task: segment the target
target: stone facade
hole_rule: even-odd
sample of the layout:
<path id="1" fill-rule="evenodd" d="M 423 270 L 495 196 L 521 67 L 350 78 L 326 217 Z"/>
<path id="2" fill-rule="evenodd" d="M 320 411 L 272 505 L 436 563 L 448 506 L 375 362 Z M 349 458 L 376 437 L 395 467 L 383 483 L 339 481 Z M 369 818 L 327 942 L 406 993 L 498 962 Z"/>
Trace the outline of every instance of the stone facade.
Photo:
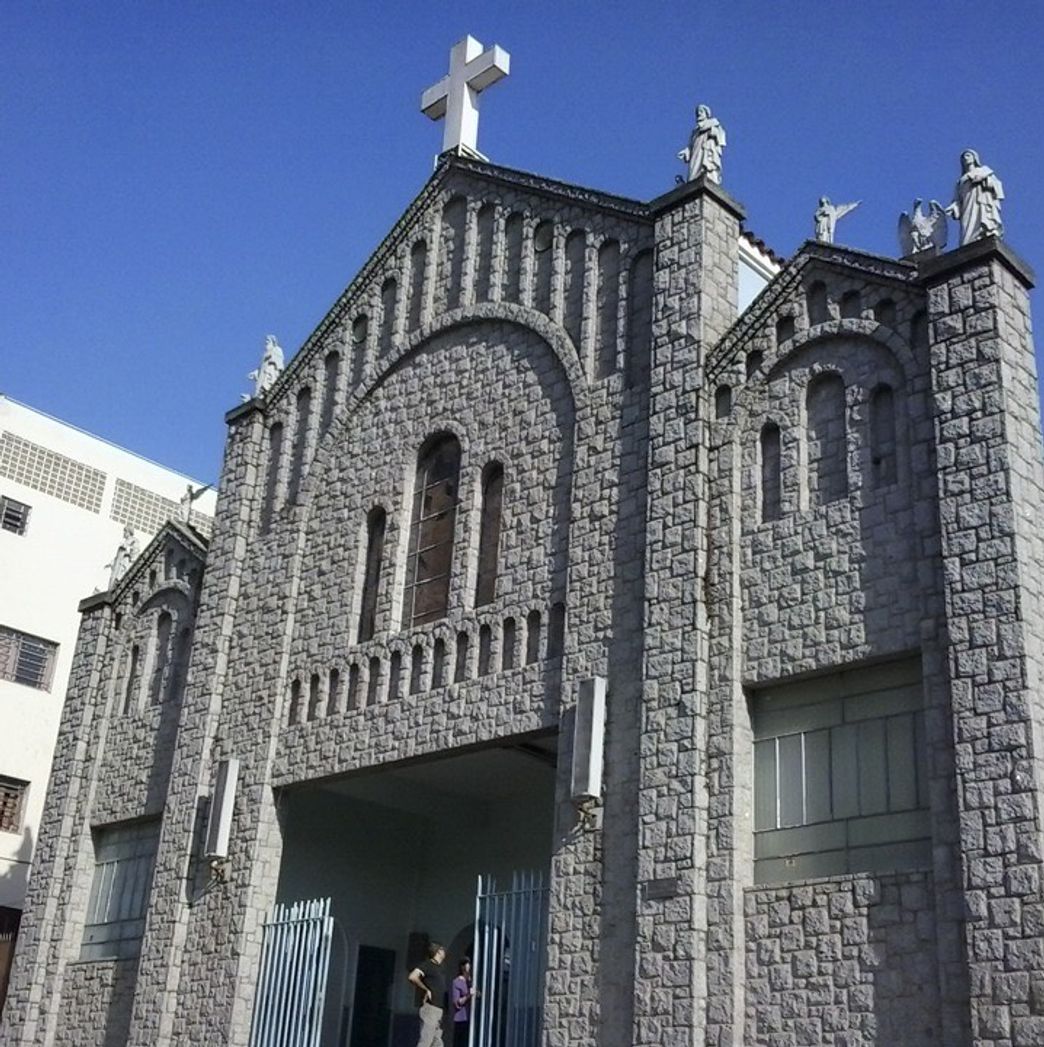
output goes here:
<path id="1" fill-rule="evenodd" d="M 646 205 L 459 158 L 449 156 L 266 396 L 234 409 L 210 546 L 190 530 L 169 526 L 115 591 L 87 602 L 2 1042 L 6 1044 L 247 1044 L 266 917 L 287 895 L 287 798 L 364 788 L 510 747 L 554 760 L 542 1041 L 552 1047 L 682 1044 L 975 1044 L 1004 1047 L 1044 1042 L 1044 900 L 1041 896 L 1040 500 L 1044 486 L 1025 265 L 993 239 L 927 261 L 899 262 L 825 244 L 806 244 L 740 316 L 736 307 L 744 210 L 714 183 L 691 182 Z M 86 960 L 82 953 L 92 877 L 107 831 L 145 821 L 156 824 L 155 867 L 136 956 Z M 407 604 L 418 456 L 436 435 L 449 433 L 460 446 L 447 600 L 434 621 L 415 623 Z M 569 797 L 577 691 L 592 675 L 608 679 L 604 797 L 592 812 Z M 227 875 L 214 875 L 201 846 L 219 760 L 240 760 Z M 485 476 L 495 463 L 504 475 L 494 596 L 479 600 Z M 192 626 L 192 645 L 163 664 L 172 682 L 153 684 L 160 614 Z M 829 784 L 816 786 L 817 753 L 827 751 Z M 136 670 L 145 696 L 137 705 L 126 698 Z M 367 600 L 374 627 L 359 628 Z"/>

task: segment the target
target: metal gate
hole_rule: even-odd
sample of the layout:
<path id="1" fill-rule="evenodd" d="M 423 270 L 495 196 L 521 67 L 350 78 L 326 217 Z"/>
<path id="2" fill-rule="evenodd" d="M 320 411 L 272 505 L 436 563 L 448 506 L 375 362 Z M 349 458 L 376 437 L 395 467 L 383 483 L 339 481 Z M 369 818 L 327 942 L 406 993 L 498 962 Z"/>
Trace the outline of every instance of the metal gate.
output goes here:
<path id="1" fill-rule="evenodd" d="M 249 1047 L 318 1047 L 321 1033 L 334 921 L 330 913 L 330 898 L 276 905 L 271 918 L 264 926 L 260 972 L 254 1004 Z"/>
<path id="2" fill-rule="evenodd" d="M 470 1025 L 469 1047 L 538 1047 L 541 1031 L 548 893 L 542 872 L 512 874 L 511 889 L 498 891 L 494 876 L 478 877 L 473 965 L 474 985 L 478 992 Z"/>

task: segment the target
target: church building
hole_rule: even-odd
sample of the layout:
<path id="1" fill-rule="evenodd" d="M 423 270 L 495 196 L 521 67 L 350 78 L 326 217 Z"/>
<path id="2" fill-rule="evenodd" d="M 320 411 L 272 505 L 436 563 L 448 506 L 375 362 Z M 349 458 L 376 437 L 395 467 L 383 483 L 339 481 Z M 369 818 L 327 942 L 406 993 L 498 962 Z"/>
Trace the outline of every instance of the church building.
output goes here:
<path id="1" fill-rule="evenodd" d="M 447 983 L 468 956 L 479 993 L 469 1016 L 470 1047 L 1023 1046 L 1044 1044 L 1044 556 L 1044 465 L 1028 298 L 1033 273 L 999 235 L 999 180 L 968 151 L 954 209 L 961 244 L 945 250 L 946 214 L 912 217 L 903 258 L 875 256 L 831 242 L 842 208 L 821 202 L 822 236 L 780 260 L 751 231 L 721 172 L 724 131 L 703 105 L 685 158 L 689 177 L 653 201 L 628 199 L 493 165 L 476 151 L 477 95 L 507 70 L 507 55 L 468 39 L 454 49 L 451 76 L 424 95 L 425 112 L 445 120 L 444 150 L 430 179 L 285 369 L 271 341 L 253 398 L 232 410 L 212 534 L 172 521 L 110 590 L 86 599 L 0 1041 L 6 1047 L 156 1045 L 415 1047 L 419 1006 L 406 976 L 440 942 Z"/>

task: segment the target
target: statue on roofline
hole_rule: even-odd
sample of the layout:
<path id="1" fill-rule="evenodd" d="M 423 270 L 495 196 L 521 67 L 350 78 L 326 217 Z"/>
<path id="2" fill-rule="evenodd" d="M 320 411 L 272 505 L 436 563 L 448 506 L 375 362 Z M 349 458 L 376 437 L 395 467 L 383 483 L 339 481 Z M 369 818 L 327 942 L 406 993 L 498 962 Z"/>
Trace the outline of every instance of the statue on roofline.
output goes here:
<path id="1" fill-rule="evenodd" d="M 187 485 L 186 491 L 179 500 L 179 515 L 182 522 L 188 524 L 191 522 L 192 507 L 194 502 L 213 486 L 209 484 L 195 489 L 191 483 Z"/>
<path id="2" fill-rule="evenodd" d="M 827 243 L 834 243 L 835 232 L 837 221 L 852 211 L 860 205 L 861 201 L 837 205 L 832 204 L 828 197 L 822 196 L 814 216 L 814 223 L 815 239 Z"/>
<path id="3" fill-rule="evenodd" d="M 961 155 L 962 174 L 955 187 L 954 200 L 946 209 L 946 214 L 960 222 L 960 246 L 965 245 L 983 237 L 1003 235 L 1003 226 L 1000 216 L 1000 203 L 1004 198 L 1003 185 L 991 168 L 981 164 L 977 151 L 967 148 Z"/>
<path id="4" fill-rule="evenodd" d="M 717 119 L 713 117 L 708 106 L 702 104 L 696 107 L 696 125 L 692 131 L 688 146 L 679 151 L 677 158 L 688 164 L 687 180 L 692 181 L 702 176 L 706 176 L 710 180 L 720 185 L 722 173 L 722 155 L 726 142 L 725 130 Z"/>
<path id="5" fill-rule="evenodd" d="M 932 200 L 929 206 L 929 212 L 926 216 L 921 207 L 922 199 L 916 198 L 910 213 L 903 212 L 899 219 L 898 232 L 901 254 L 903 258 L 929 249 L 939 253 L 945 250 L 948 237 L 946 211 L 938 201 Z"/>
<path id="6" fill-rule="evenodd" d="M 247 378 L 254 381 L 253 397 L 258 398 L 262 396 L 272 387 L 284 368 L 284 358 L 283 351 L 274 335 L 267 335 L 262 359 L 257 369 L 249 373 Z"/>
<path id="7" fill-rule="evenodd" d="M 140 553 L 140 546 L 132 526 L 128 523 L 124 527 L 122 540 L 118 546 L 112 561 L 104 566 L 111 569 L 109 585 L 110 590 L 114 588 L 119 581 L 127 572 Z"/>

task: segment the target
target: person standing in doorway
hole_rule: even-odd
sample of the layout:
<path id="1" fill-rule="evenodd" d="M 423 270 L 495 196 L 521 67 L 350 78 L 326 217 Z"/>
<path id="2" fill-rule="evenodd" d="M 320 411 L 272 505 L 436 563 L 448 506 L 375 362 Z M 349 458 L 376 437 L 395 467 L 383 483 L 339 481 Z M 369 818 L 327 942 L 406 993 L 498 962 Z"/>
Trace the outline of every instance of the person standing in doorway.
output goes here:
<path id="1" fill-rule="evenodd" d="M 472 1004 L 475 993 L 472 988 L 471 971 L 471 959 L 465 956 L 460 962 L 458 972 L 451 985 L 451 994 L 453 1033 L 453 1047 L 467 1047 Z"/>
<path id="2" fill-rule="evenodd" d="M 407 979 L 422 993 L 422 1000 L 419 1011 L 420 1029 L 417 1047 L 443 1047 L 442 1021 L 446 989 L 445 978 L 442 967 L 445 956 L 445 949 L 439 942 L 431 942 L 428 947 L 428 958 L 410 972 Z"/>

